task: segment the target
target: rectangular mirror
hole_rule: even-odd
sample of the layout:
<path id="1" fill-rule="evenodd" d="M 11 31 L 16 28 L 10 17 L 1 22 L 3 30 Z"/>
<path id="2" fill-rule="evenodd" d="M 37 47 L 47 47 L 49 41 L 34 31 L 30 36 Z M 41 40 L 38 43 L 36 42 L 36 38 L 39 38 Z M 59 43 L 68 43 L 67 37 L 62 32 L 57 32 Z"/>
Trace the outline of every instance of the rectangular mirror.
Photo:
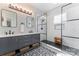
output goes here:
<path id="1" fill-rule="evenodd" d="M 16 22 L 17 14 L 14 12 L 7 10 L 2 9 L 1 12 L 1 26 L 4 27 L 16 27 Z"/>
<path id="2" fill-rule="evenodd" d="M 34 18 L 29 16 L 26 18 L 26 26 L 29 28 L 33 28 L 34 26 Z"/>

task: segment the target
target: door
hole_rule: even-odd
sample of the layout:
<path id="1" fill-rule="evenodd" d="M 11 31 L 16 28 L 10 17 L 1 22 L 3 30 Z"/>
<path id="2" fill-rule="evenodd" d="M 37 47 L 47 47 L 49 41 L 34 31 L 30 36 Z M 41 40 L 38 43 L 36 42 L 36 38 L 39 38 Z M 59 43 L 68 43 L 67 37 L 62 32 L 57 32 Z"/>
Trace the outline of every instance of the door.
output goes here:
<path id="1" fill-rule="evenodd" d="M 75 54 L 79 53 L 79 4 L 75 3 L 71 3 L 73 4 L 69 4 L 62 8 L 62 24 L 64 24 L 64 28 L 62 30 L 62 45 L 63 45 L 66 46 L 65 50 L 69 52 L 73 52 L 71 53 Z M 63 15 L 65 12 L 66 15 L 65 16 Z M 64 47 L 62 46 L 62 50 Z M 66 19 L 63 18 L 67 17 L 66 18 Z M 68 48 L 67 49 L 67 47 L 68 47 Z"/>

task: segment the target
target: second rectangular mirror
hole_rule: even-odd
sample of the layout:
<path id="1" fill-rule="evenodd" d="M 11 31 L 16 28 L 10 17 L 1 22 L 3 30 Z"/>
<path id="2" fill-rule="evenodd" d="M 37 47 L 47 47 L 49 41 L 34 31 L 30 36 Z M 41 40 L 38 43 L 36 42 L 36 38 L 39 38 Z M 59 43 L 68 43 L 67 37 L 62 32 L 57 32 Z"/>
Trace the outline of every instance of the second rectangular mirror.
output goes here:
<path id="1" fill-rule="evenodd" d="M 28 16 L 26 20 L 26 26 L 29 28 L 33 28 L 34 24 L 34 18 L 29 16 Z"/>

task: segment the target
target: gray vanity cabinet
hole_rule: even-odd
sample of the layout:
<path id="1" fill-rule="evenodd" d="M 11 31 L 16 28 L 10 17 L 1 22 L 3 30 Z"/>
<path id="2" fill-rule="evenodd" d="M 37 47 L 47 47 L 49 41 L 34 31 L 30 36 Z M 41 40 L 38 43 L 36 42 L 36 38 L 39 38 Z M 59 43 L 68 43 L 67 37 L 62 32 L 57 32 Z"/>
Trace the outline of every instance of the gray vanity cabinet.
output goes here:
<path id="1" fill-rule="evenodd" d="M 19 49 L 24 47 L 38 42 L 39 44 L 40 40 L 40 34 L 32 34 L 30 35 L 24 35 L 18 36 L 6 37 L 0 38 L 0 55 L 2 55 L 4 53 L 15 50 Z"/>

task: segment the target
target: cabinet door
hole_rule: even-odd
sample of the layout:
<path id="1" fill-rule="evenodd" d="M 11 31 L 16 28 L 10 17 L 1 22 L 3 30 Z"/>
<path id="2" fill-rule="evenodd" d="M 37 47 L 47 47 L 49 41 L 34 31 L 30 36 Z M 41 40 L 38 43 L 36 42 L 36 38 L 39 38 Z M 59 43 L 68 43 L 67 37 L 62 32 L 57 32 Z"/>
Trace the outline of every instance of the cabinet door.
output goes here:
<path id="1" fill-rule="evenodd" d="M 40 42 L 40 35 L 38 34 L 35 34 L 31 35 L 25 35 L 23 40 L 25 45 L 28 45 L 33 44 L 39 42 Z"/>
<path id="2" fill-rule="evenodd" d="M 0 38 L 0 54 L 1 54 L 14 50 L 18 49 L 17 42 L 15 37 L 7 37 L 3 38 Z"/>
<path id="3" fill-rule="evenodd" d="M 23 40 L 24 40 L 25 45 L 29 45 L 32 44 L 31 40 L 31 38 L 32 40 L 31 35 L 25 35 Z"/>
<path id="4" fill-rule="evenodd" d="M 18 49 L 22 48 L 24 45 L 23 37 L 21 36 L 17 36 L 16 38 Z"/>
<path id="5" fill-rule="evenodd" d="M 40 35 L 38 34 L 33 34 L 35 35 L 31 35 L 31 40 L 32 44 L 35 43 L 40 42 Z"/>
<path id="6" fill-rule="evenodd" d="M 8 39 L 7 37 L 8 45 L 7 43 L 8 47 L 6 48 L 9 48 L 10 51 L 18 49 L 16 38 L 17 37 L 9 37 Z"/>
<path id="7" fill-rule="evenodd" d="M 0 55 L 8 51 L 9 48 L 6 47 L 8 47 L 8 43 L 7 38 L 0 38 Z"/>

